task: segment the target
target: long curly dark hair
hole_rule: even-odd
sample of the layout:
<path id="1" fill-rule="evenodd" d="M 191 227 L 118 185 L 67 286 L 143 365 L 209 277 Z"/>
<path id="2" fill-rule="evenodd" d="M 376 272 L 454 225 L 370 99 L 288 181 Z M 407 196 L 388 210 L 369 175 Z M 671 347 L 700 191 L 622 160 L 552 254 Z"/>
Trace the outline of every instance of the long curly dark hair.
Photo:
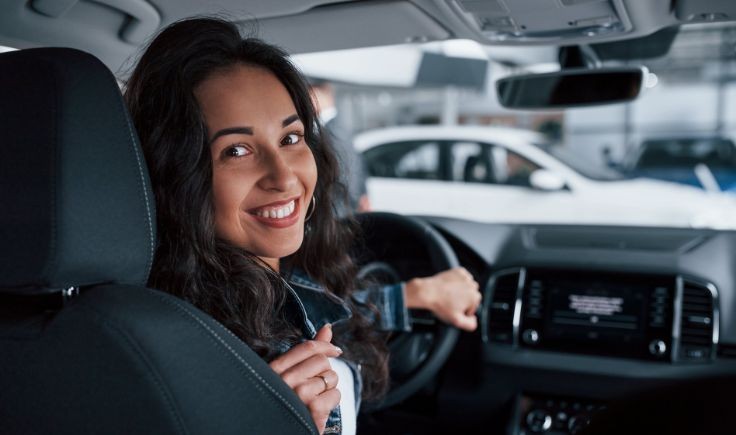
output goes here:
<path id="1" fill-rule="evenodd" d="M 212 192 L 212 162 L 204 119 L 193 90 L 214 73 L 239 64 L 258 66 L 271 71 L 288 90 L 305 129 L 305 139 L 315 158 L 319 176 L 315 191 L 317 202 L 301 247 L 296 253 L 282 260 L 282 272 L 299 268 L 352 306 L 353 316 L 349 321 L 336 323 L 334 342 L 345 350 L 344 357 L 362 364 L 364 399 L 376 399 L 384 392 L 388 382 L 387 353 L 383 337 L 374 330 L 350 298 L 355 286 L 356 268 L 347 250 L 357 229 L 353 222 L 337 222 L 335 198 L 346 198 L 345 189 L 338 180 L 338 164 L 333 150 L 318 123 L 305 80 L 282 50 L 255 38 L 242 35 L 236 25 L 223 19 L 206 17 L 188 19 L 169 25 L 149 44 L 130 76 L 124 94 L 145 154 L 156 199 L 159 241 L 149 285 L 181 297 L 213 316 L 247 343 L 267 361 L 277 356 L 275 343 L 297 343 L 302 333 L 283 315 L 287 291 L 281 279 L 255 256 L 217 237 L 215 231 Z"/>

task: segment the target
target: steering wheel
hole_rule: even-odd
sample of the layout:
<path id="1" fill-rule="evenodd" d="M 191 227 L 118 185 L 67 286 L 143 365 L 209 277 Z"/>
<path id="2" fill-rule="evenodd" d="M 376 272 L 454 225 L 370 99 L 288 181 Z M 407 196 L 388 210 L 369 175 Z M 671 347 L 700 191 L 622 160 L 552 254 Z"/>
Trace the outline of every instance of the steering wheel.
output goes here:
<path id="1" fill-rule="evenodd" d="M 384 212 L 358 214 L 357 219 L 363 230 L 362 244 L 354 249 L 354 257 L 360 267 L 358 277 L 375 284 L 394 284 L 419 276 L 428 276 L 458 266 L 458 259 L 448 242 L 430 225 L 418 219 Z M 459 330 L 438 320 L 427 311 L 410 310 L 412 332 L 395 332 L 389 340 L 391 388 L 382 401 L 372 406 L 372 411 L 399 403 L 413 394 L 433 378 L 450 355 L 459 335 Z"/>

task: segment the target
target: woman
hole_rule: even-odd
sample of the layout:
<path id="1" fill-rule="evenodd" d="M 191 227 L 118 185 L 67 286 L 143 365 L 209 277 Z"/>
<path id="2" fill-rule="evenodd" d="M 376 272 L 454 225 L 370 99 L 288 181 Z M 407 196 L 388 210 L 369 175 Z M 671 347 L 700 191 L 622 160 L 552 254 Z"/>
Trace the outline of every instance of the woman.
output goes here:
<path id="1" fill-rule="evenodd" d="M 400 285 L 354 293 L 355 268 L 347 252 L 352 235 L 352 226 L 337 224 L 333 199 L 344 197 L 334 153 L 322 135 L 305 82 L 281 50 L 252 38 L 243 39 L 235 25 L 218 19 L 202 18 L 180 21 L 163 30 L 150 44 L 131 75 L 124 93 L 146 157 L 157 203 L 159 245 L 148 284 L 179 296 L 216 318 L 258 352 L 306 404 L 319 430 L 327 433 L 354 432 L 356 411 L 361 399 L 376 399 L 387 387 L 387 353 L 379 327 L 398 329 L 408 328 L 407 307 L 430 308 L 441 318 L 466 329 L 475 329 L 475 311 L 480 300 L 477 285 L 463 268 Z M 446 288 L 461 286 L 450 298 Z"/>

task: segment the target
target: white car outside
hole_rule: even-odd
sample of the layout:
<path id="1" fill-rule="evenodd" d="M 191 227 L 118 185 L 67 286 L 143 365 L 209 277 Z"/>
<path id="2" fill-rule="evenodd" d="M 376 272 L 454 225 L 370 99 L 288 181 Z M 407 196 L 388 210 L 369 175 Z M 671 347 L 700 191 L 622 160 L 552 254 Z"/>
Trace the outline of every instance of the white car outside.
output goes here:
<path id="1" fill-rule="evenodd" d="M 544 144 L 544 138 L 536 133 L 511 128 L 458 126 L 412 126 L 389 128 L 361 133 L 354 138 L 354 146 L 365 158 L 369 170 L 368 191 L 373 210 L 407 214 L 455 217 L 483 222 L 615 225 L 736 229 L 736 200 L 728 195 L 708 193 L 694 187 L 649 179 L 598 180 L 585 176 L 535 144 Z M 514 170 L 521 173 L 521 177 L 508 174 Z"/>

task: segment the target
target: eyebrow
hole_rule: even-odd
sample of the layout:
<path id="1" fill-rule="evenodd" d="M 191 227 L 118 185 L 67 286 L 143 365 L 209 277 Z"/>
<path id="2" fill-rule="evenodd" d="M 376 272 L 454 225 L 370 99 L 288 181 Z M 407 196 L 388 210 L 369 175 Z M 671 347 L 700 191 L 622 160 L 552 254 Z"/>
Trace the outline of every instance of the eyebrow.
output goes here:
<path id="1" fill-rule="evenodd" d="M 226 135 L 234 134 L 238 134 L 253 135 L 253 128 L 248 126 L 241 127 L 231 127 L 222 129 L 216 132 L 212 138 L 209 142 L 211 144 L 220 137 Z M 282 122 L 282 128 L 287 126 L 300 119 L 299 118 L 298 114 L 293 114 L 285 118 Z"/>
<path id="2" fill-rule="evenodd" d="M 297 114 L 293 114 L 283 120 L 282 123 L 282 127 L 285 127 L 298 120 L 299 120 L 299 116 Z"/>

